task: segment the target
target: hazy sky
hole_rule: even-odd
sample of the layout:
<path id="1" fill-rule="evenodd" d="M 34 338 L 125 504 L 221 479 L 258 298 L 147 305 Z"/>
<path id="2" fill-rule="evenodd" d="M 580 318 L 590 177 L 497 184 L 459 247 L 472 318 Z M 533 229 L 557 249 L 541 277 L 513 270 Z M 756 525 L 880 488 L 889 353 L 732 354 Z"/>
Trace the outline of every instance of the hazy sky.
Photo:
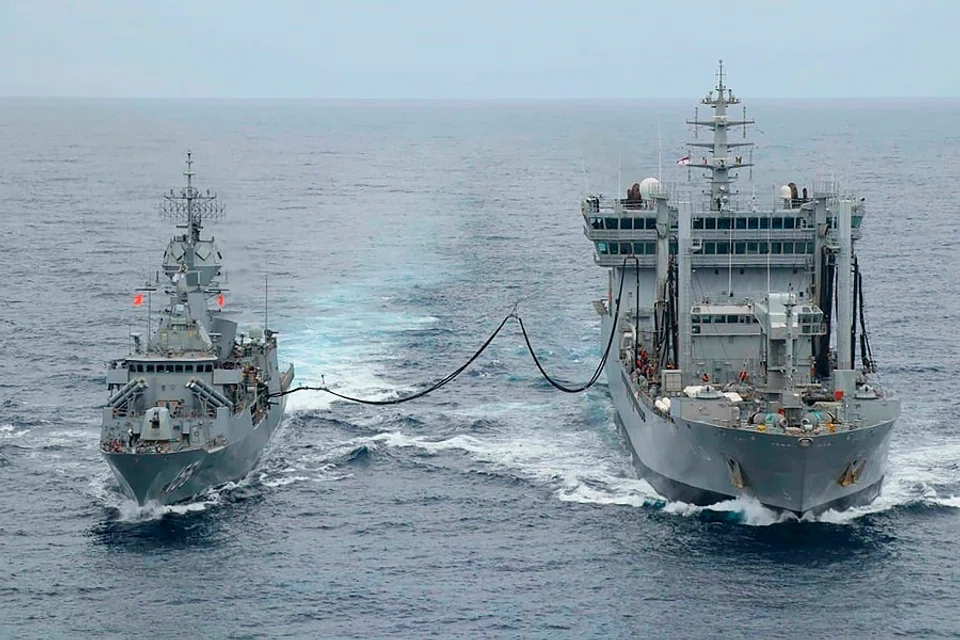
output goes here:
<path id="1" fill-rule="evenodd" d="M 724 58 L 734 90 L 746 97 L 960 96 L 960 0 L 410 0 L 404 1 L 338 0 L 0 0 L 0 96 L 387 98 L 685 98 L 704 94 L 720 57 Z"/>

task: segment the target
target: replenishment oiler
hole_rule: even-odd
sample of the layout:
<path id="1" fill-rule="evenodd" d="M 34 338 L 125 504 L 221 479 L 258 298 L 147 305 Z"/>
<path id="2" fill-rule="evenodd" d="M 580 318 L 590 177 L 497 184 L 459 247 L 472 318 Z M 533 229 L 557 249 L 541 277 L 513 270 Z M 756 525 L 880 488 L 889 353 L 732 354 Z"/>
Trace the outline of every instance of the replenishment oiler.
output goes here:
<path id="1" fill-rule="evenodd" d="M 738 176 L 752 167 L 752 143 L 745 141 L 750 120 L 728 114 L 740 101 L 724 83 L 722 60 L 716 88 L 701 101 L 713 111 L 710 118 L 695 117 L 689 124 L 712 132 L 712 140 L 688 142 L 691 152 L 678 161 L 688 173 L 687 182 L 672 186 L 648 177 L 614 200 L 591 194 L 581 203 L 586 236 L 595 246 L 595 263 L 609 271 L 609 296 L 594 303 L 602 322 L 602 345 L 611 344 L 606 373 L 618 424 L 629 442 L 637 471 L 665 498 L 704 506 L 739 497 L 750 497 L 769 507 L 804 514 L 868 503 L 878 495 L 885 474 L 892 428 L 900 413 L 900 400 L 876 382 L 876 367 L 865 326 L 864 281 L 855 252 L 866 213 L 864 199 L 842 191 L 835 181 L 813 181 L 808 191 L 789 181 L 765 202 L 736 188 Z"/>

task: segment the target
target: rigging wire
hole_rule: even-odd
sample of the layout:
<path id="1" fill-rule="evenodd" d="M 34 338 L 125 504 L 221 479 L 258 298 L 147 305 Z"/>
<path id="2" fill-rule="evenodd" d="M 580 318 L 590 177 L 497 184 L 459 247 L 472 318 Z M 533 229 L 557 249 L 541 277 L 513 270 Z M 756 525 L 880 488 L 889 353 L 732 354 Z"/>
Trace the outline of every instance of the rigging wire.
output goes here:
<path id="1" fill-rule="evenodd" d="M 383 406 L 401 404 L 424 396 L 443 387 L 461 374 L 483 353 L 500 333 L 511 318 L 515 318 L 518 322 L 527 348 L 541 375 L 555 388 L 566 393 L 580 393 L 592 387 L 599 379 L 606 363 L 616 334 L 616 324 L 618 320 L 624 282 L 625 278 L 621 276 L 620 285 L 617 296 L 613 317 L 614 325 L 611 329 L 610 336 L 599 364 L 587 383 L 577 386 L 569 386 L 550 376 L 545 370 L 535 352 L 521 317 L 516 310 L 518 302 L 510 313 L 505 316 L 498 326 L 474 354 L 463 364 L 452 372 L 429 387 L 407 396 L 383 400 L 373 400 L 354 397 L 330 389 L 321 378 L 321 385 L 317 386 L 304 385 L 283 391 L 268 394 L 267 398 L 277 398 L 301 391 L 322 391 L 341 399 L 367 405 Z M 623 267 L 627 264 L 629 258 L 624 258 Z"/>

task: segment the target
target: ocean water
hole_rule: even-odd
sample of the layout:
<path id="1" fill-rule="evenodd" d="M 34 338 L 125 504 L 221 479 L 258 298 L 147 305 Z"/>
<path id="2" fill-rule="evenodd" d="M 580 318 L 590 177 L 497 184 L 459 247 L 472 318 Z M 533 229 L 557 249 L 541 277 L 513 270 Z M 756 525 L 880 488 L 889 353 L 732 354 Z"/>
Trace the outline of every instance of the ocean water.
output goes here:
<path id="1" fill-rule="evenodd" d="M 380 399 L 418 390 L 462 364 L 516 302 L 546 367 L 571 384 L 588 380 L 600 356 L 599 324 L 590 302 L 606 295 L 606 278 L 582 233 L 579 202 L 586 189 L 610 194 L 657 172 L 662 147 L 663 180 L 686 180 L 687 171 L 677 166 L 694 103 L 339 103 L 16 100 L 0 101 L 0 292 L 0 638 L 325 637 L 691 638 L 948 637 L 960 636 L 960 433 L 958 429 L 958 224 L 960 145 L 956 101 L 749 102 L 757 169 L 740 188 L 770 199 L 776 185 L 832 174 L 867 199 L 861 258 L 871 339 L 883 382 L 904 397 L 885 488 L 873 505 L 800 522 L 741 499 L 706 508 L 664 501 L 632 470 L 628 448 L 617 432 L 604 379 L 583 395 L 559 394 L 540 378 L 513 324 L 462 377 L 435 394 L 397 407 L 364 407 L 312 392 L 292 395 L 284 423 L 257 471 L 242 481 L 180 506 L 141 509 L 122 498 L 97 448 L 105 360 L 126 353 L 128 334 L 147 320 L 132 304 L 135 286 L 155 272 L 173 227 L 156 213 L 162 192 L 182 185 L 183 151 L 193 149 L 198 185 L 218 191 L 228 217 L 206 229 L 218 238 L 229 275 L 228 311 L 243 324 L 263 323 L 265 275 L 269 275 L 269 324 L 280 331 L 281 359 L 296 363 L 299 384 L 327 383 L 346 393 Z"/>

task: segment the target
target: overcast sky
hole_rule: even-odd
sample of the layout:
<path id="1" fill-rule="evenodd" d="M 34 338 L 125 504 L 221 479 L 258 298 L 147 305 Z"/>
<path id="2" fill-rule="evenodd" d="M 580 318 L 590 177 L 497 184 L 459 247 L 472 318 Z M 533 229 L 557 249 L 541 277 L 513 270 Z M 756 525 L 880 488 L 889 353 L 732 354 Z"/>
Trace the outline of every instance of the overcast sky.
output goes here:
<path id="1" fill-rule="evenodd" d="M 722 56 L 735 91 L 749 97 L 927 97 L 960 95 L 960 0 L 410 0 L 404 1 L 340 0 L 0 0 L 0 96 L 366 98 L 699 98 Z"/>

